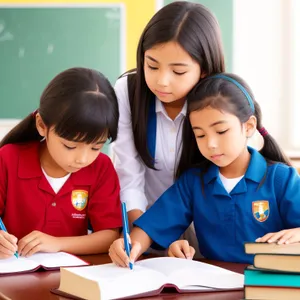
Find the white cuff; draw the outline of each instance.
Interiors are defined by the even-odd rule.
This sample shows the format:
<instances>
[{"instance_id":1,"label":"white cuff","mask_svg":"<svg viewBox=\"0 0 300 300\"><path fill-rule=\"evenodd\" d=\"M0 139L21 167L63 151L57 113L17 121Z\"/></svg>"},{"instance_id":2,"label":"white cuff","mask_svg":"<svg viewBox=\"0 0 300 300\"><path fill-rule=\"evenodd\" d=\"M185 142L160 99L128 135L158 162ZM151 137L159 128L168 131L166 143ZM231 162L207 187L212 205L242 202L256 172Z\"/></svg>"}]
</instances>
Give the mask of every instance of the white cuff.
<instances>
[{"instance_id":1,"label":"white cuff","mask_svg":"<svg viewBox=\"0 0 300 300\"><path fill-rule=\"evenodd\" d=\"M127 212L132 210L137 209L142 210L140 211L145 212L148 204L147 198L146 198L145 194L138 190L134 189L127 189L123 191L121 191L120 195L121 201L126 203L126 206Z\"/></svg>"}]
</instances>

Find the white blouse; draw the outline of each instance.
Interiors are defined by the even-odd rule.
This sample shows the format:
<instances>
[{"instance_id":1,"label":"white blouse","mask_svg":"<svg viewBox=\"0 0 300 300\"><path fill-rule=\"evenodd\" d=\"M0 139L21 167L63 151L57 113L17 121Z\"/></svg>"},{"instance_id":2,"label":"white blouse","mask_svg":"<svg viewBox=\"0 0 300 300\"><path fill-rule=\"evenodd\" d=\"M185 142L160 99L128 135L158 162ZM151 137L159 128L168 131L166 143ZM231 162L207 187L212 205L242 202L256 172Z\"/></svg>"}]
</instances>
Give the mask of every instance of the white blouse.
<instances>
[{"instance_id":1,"label":"white blouse","mask_svg":"<svg viewBox=\"0 0 300 300\"><path fill-rule=\"evenodd\" d=\"M138 153L135 147L132 129L131 112L128 94L127 79L127 75L117 80L115 86L115 90L118 100L120 116L117 140L112 145L112 158L120 181L121 189L120 200L126 203L127 211L138 209L144 211L154 203L166 189L170 187L174 181L175 164L177 164L181 153L182 130L183 120L186 114L187 106L186 102L181 111L173 121L168 115L160 100L156 99L157 129L156 135L155 166L158 170L158 172L145 166Z\"/></svg>"}]
</instances>

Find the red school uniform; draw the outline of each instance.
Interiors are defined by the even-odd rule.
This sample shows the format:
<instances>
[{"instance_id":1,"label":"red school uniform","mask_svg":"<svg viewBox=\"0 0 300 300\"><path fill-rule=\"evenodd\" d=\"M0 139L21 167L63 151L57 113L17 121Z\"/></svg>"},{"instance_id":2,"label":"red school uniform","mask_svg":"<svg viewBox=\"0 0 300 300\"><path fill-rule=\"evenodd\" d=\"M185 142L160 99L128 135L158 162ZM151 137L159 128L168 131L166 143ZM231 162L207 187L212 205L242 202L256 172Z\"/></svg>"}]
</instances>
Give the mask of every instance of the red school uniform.
<instances>
[{"instance_id":1,"label":"red school uniform","mask_svg":"<svg viewBox=\"0 0 300 300\"><path fill-rule=\"evenodd\" d=\"M104 154L100 154L92 164L71 175L56 195L41 169L39 158L39 141L23 144L9 144L0 148L0 214L9 233L20 239L34 230L40 231L53 236L78 236L87 234L88 219L95 231L122 227L121 206L119 195L120 190L118 178L110 159Z\"/></svg>"}]
</instances>

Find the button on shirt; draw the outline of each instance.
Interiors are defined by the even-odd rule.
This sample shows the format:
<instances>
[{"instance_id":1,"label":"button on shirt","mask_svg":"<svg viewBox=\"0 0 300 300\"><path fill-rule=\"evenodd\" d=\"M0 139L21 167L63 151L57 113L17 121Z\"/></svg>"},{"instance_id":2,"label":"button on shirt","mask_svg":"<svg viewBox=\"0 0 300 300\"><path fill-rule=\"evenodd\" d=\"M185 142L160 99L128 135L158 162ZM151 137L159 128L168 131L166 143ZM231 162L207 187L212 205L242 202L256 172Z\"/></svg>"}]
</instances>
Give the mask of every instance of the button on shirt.
<instances>
[{"instance_id":1,"label":"button on shirt","mask_svg":"<svg viewBox=\"0 0 300 300\"><path fill-rule=\"evenodd\" d=\"M117 80L115 87L116 94L118 99L120 115L118 134L117 140L112 144L112 154L115 167L119 177L121 188L121 200L126 202L127 210L138 209L144 211L154 203L166 189L170 187L174 182L174 174L180 155L180 149L182 138L182 130L183 120L186 114L187 106L186 102L178 116L173 120L168 116L162 102L156 98L157 129L156 133L155 166L158 170L158 172L145 166L140 157L135 147L132 129L131 111L128 94L127 79L127 75Z\"/></svg>"}]
</instances>

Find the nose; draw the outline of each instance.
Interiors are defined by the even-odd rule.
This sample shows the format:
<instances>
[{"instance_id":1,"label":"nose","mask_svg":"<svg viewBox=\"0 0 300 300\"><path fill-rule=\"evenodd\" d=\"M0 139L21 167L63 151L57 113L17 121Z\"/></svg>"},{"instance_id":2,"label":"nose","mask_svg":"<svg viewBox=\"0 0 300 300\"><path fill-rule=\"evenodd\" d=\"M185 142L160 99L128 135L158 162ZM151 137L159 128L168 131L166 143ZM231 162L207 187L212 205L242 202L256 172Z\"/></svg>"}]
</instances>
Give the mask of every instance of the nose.
<instances>
[{"instance_id":1,"label":"nose","mask_svg":"<svg viewBox=\"0 0 300 300\"><path fill-rule=\"evenodd\" d=\"M84 150L82 151L80 151L77 155L75 159L76 164L81 165L83 165L87 164L88 160L88 152Z\"/></svg>"},{"instance_id":2,"label":"nose","mask_svg":"<svg viewBox=\"0 0 300 300\"><path fill-rule=\"evenodd\" d=\"M169 85L169 76L167 72L160 72L158 76L157 83L159 86L163 86L164 87Z\"/></svg>"},{"instance_id":3,"label":"nose","mask_svg":"<svg viewBox=\"0 0 300 300\"><path fill-rule=\"evenodd\" d=\"M207 145L209 149L216 149L217 147L217 139L213 137L209 137L211 138L208 138Z\"/></svg>"}]
</instances>

